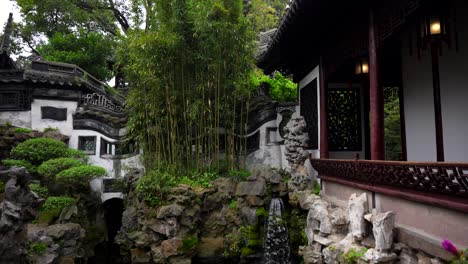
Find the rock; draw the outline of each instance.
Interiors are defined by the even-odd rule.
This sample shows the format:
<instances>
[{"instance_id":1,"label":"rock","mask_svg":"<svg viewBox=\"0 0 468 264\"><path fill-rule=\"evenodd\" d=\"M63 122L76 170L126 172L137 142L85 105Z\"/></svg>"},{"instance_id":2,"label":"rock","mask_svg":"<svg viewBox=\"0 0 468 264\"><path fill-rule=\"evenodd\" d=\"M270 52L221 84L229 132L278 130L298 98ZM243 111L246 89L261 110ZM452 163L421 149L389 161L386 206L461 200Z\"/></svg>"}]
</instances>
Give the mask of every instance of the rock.
<instances>
[{"instance_id":1,"label":"rock","mask_svg":"<svg viewBox=\"0 0 468 264\"><path fill-rule=\"evenodd\" d=\"M364 259L370 263L371 264L387 264L392 263L396 260L397 256L395 253L393 253L379 252L372 248L367 250L367 251L364 255Z\"/></svg>"},{"instance_id":2,"label":"rock","mask_svg":"<svg viewBox=\"0 0 468 264\"><path fill-rule=\"evenodd\" d=\"M169 261L170 264L192 264L191 259L183 257L172 257L174 258L170 258Z\"/></svg>"},{"instance_id":3,"label":"rock","mask_svg":"<svg viewBox=\"0 0 468 264\"><path fill-rule=\"evenodd\" d=\"M167 218L163 220L153 220L148 223L145 224L147 227L155 232L166 236L167 237L174 237L177 233L180 228L180 226L176 218Z\"/></svg>"},{"instance_id":4,"label":"rock","mask_svg":"<svg viewBox=\"0 0 468 264\"><path fill-rule=\"evenodd\" d=\"M237 186L235 195L238 196L244 196L251 195L260 196L264 196L266 192L266 183L263 181L256 181L252 182L240 182Z\"/></svg>"},{"instance_id":5,"label":"rock","mask_svg":"<svg viewBox=\"0 0 468 264\"><path fill-rule=\"evenodd\" d=\"M416 256L417 256L418 262L418 264L432 264L430 256L420 251L419 251Z\"/></svg>"},{"instance_id":6,"label":"rock","mask_svg":"<svg viewBox=\"0 0 468 264\"><path fill-rule=\"evenodd\" d=\"M73 206L69 206L63 209L62 210L58 221L60 222L69 221L72 216L77 214L78 213L78 209L76 205L71 205Z\"/></svg>"},{"instance_id":7,"label":"rock","mask_svg":"<svg viewBox=\"0 0 468 264\"><path fill-rule=\"evenodd\" d=\"M312 207L314 202L318 199L320 199L320 196L314 194L310 194L310 191L299 191L298 194L298 199L300 207L305 210L310 210Z\"/></svg>"},{"instance_id":8,"label":"rock","mask_svg":"<svg viewBox=\"0 0 468 264\"><path fill-rule=\"evenodd\" d=\"M151 259L150 252L146 252L145 250L138 248L133 248L130 250L131 256L132 264L145 264L149 263Z\"/></svg>"},{"instance_id":9,"label":"rock","mask_svg":"<svg viewBox=\"0 0 468 264\"><path fill-rule=\"evenodd\" d=\"M256 207L261 206L264 204L264 200L256 196L255 196L250 195L246 197L247 204L252 207Z\"/></svg>"},{"instance_id":10,"label":"rock","mask_svg":"<svg viewBox=\"0 0 468 264\"><path fill-rule=\"evenodd\" d=\"M327 247L328 246L332 244L333 242L333 241L327 238L321 236L315 235L314 237L314 241L322 245Z\"/></svg>"},{"instance_id":11,"label":"rock","mask_svg":"<svg viewBox=\"0 0 468 264\"><path fill-rule=\"evenodd\" d=\"M364 193L359 196L352 194L348 202L348 209L350 224L351 233L356 241L360 241L367 235L367 231L366 222L363 216L368 212L368 208L367 197L366 193Z\"/></svg>"},{"instance_id":12,"label":"rock","mask_svg":"<svg viewBox=\"0 0 468 264\"><path fill-rule=\"evenodd\" d=\"M375 240L373 236L368 236L365 238L361 241L360 242L362 243L360 244L369 248L375 248Z\"/></svg>"},{"instance_id":13,"label":"rock","mask_svg":"<svg viewBox=\"0 0 468 264\"><path fill-rule=\"evenodd\" d=\"M313 189L313 180L311 176L306 173L305 168L303 165L299 165L301 166L296 166L296 170L301 170L300 172L296 172L292 173L291 179L288 182L288 189L291 191L300 191L309 190Z\"/></svg>"},{"instance_id":14,"label":"rock","mask_svg":"<svg viewBox=\"0 0 468 264\"><path fill-rule=\"evenodd\" d=\"M307 227L306 229L318 230L322 236L326 236L331 234L332 228L328 213L328 202L320 199L316 200L309 211L307 218Z\"/></svg>"},{"instance_id":15,"label":"rock","mask_svg":"<svg viewBox=\"0 0 468 264\"><path fill-rule=\"evenodd\" d=\"M67 143L69 139L69 137L61 134L59 131L48 131L43 133L42 137L49 138L50 138Z\"/></svg>"},{"instance_id":16,"label":"rock","mask_svg":"<svg viewBox=\"0 0 468 264\"><path fill-rule=\"evenodd\" d=\"M418 258L414 252L410 249L408 248L404 248L403 250L402 248L400 255L399 253L398 259L400 264L418 264Z\"/></svg>"},{"instance_id":17,"label":"rock","mask_svg":"<svg viewBox=\"0 0 468 264\"><path fill-rule=\"evenodd\" d=\"M74 258L70 257L64 257L60 259L59 264L75 264L75 262Z\"/></svg>"},{"instance_id":18,"label":"rock","mask_svg":"<svg viewBox=\"0 0 468 264\"><path fill-rule=\"evenodd\" d=\"M75 223L68 223L66 224L57 224L48 226L46 230L46 234L55 240L62 240L62 241L75 239L76 240L77 240L83 237L84 233L84 229L82 229L80 225Z\"/></svg>"},{"instance_id":19,"label":"rock","mask_svg":"<svg viewBox=\"0 0 468 264\"><path fill-rule=\"evenodd\" d=\"M122 215L122 226L124 230L134 230L138 229L139 223L138 225L137 211L135 206L127 206Z\"/></svg>"},{"instance_id":20,"label":"rock","mask_svg":"<svg viewBox=\"0 0 468 264\"><path fill-rule=\"evenodd\" d=\"M183 242L181 239L177 238L171 238L173 239L165 240L161 243L161 249L162 255L166 258L177 255L179 253L179 249L183 246Z\"/></svg>"},{"instance_id":21,"label":"rock","mask_svg":"<svg viewBox=\"0 0 468 264\"><path fill-rule=\"evenodd\" d=\"M292 118L284 128L285 136L285 155L288 162L293 172L296 171L298 166L303 165L308 156L308 152L304 148L308 146L309 136L306 130L306 123L304 117L300 116L298 117Z\"/></svg>"},{"instance_id":22,"label":"rock","mask_svg":"<svg viewBox=\"0 0 468 264\"><path fill-rule=\"evenodd\" d=\"M314 244L313 246L303 246L299 247L299 255L303 257L304 263L305 264L322 264L323 260L322 256L321 249L322 246L318 244Z\"/></svg>"},{"instance_id":23,"label":"rock","mask_svg":"<svg viewBox=\"0 0 468 264\"><path fill-rule=\"evenodd\" d=\"M236 190L236 184L233 179L224 177L220 177L213 181L213 186L216 188L217 192L221 192L229 194L230 196L234 195L234 194Z\"/></svg>"},{"instance_id":24,"label":"rock","mask_svg":"<svg viewBox=\"0 0 468 264\"><path fill-rule=\"evenodd\" d=\"M256 209L255 208L243 207L240 209L240 213L241 215L245 220L248 225L252 225L257 224L258 220L256 213Z\"/></svg>"},{"instance_id":25,"label":"rock","mask_svg":"<svg viewBox=\"0 0 468 264\"><path fill-rule=\"evenodd\" d=\"M349 222L348 216L346 212L346 211L339 207L334 209L333 209L330 214L330 216L331 224L335 226L343 226L348 224Z\"/></svg>"},{"instance_id":26,"label":"rock","mask_svg":"<svg viewBox=\"0 0 468 264\"><path fill-rule=\"evenodd\" d=\"M203 237L202 236L201 241L197 247L197 256L200 258L212 258L221 257L223 256L224 248L224 238L222 237Z\"/></svg>"},{"instance_id":27,"label":"rock","mask_svg":"<svg viewBox=\"0 0 468 264\"><path fill-rule=\"evenodd\" d=\"M161 246L156 246L154 243L152 246L151 244L151 248L152 260L157 264L165 264L166 262L166 261L162 253Z\"/></svg>"},{"instance_id":28,"label":"rock","mask_svg":"<svg viewBox=\"0 0 468 264\"><path fill-rule=\"evenodd\" d=\"M393 241L393 231L395 224L395 213L391 211L384 213L378 213L372 214L371 218L373 226L373 232L376 246L375 247L377 251L381 252L385 252L389 251L392 247Z\"/></svg>"},{"instance_id":29,"label":"rock","mask_svg":"<svg viewBox=\"0 0 468 264\"><path fill-rule=\"evenodd\" d=\"M176 204L172 204L164 206L163 206L159 209L157 214L157 218L160 219L168 217L176 217L180 215L181 215L184 210L184 207L180 205Z\"/></svg>"},{"instance_id":30,"label":"rock","mask_svg":"<svg viewBox=\"0 0 468 264\"><path fill-rule=\"evenodd\" d=\"M444 264L445 262L438 258L431 258L431 260L430 260L432 264Z\"/></svg>"}]
</instances>

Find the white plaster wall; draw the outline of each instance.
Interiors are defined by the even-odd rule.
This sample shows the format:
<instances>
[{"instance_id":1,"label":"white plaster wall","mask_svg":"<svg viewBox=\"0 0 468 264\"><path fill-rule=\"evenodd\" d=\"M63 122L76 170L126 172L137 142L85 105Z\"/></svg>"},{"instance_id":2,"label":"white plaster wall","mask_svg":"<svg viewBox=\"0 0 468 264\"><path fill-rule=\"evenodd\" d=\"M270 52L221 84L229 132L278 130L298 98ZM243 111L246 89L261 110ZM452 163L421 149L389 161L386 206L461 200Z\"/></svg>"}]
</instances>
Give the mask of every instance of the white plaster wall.
<instances>
[{"instance_id":1,"label":"white plaster wall","mask_svg":"<svg viewBox=\"0 0 468 264\"><path fill-rule=\"evenodd\" d=\"M462 0L457 0L457 15L459 42L459 51L450 50L444 45L443 55L439 57L440 63L441 99L444 137L445 161L468 162L468 138L466 134L468 127L467 103L468 95L468 17L460 14L468 14L468 3ZM423 51L419 60L415 50L411 56L409 52L409 37L407 32L402 35L402 64L404 99L407 151L408 160L419 161L436 161L435 129L432 81L431 59L430 50Z\"/></svg>"},{"instance_id":2,"label":"white plaster wall","mask_svg":"<svg viewBox=\"0 0 468 264\"><path fill-rule=\"evenodd\" d=\"M31 128L31 111L13 111L9 112L0 112L0 124L4 124L8 122L12 124L14 126L27 128Z\"/></svg>"},{"instance_id":3,"label":"white plaster wall","mask_svg":"<svg viewBox=\"0 0 468 264\"><path fill-rule=\"evenodd\" d=\"M62 134L69 136L73 135L72 134L73 128L73 115L76 111L77 107L77 102L62 101L50 100L34 99L31 105L31 127L32 129L41 131L49 127L54 128L58 128ZM41 119L41 106L47 106L59 108L67 108L67 121L60 121L48 119Z\"/></svg>"},{"instance_id":4,"label":"white plaster wall","mask_svg":"<svg viewBox=\"0 0 468 264\"><path fill-rule=\"evenodd\" d=\"M114 163L117 160L105 158L100 157L101 137L110 142L116 142L117 140L105 136L98 132L90 130L73 130L72 134L69 141L69 147L71 148L78 149L78 136L96 136L96 151L94 155L88 155L89 161L91 164L105 168L108 173L107 176L111 177L115 177L116 172L114 169ZM120 159L121 165L121 177L125 176L126 172L126 167L133 167L141 169L143 168L140 155L136 155L124 159Z\"/></svg>"},{"instance_id":5,"label":"white plaster wall","mask_svg":"<svg viewBox=\"0 0 468 264\"><path fill-rule=\"evenodd\" d=\"M283 166L284 155L282 150L282 146L277 144L267 144L267 127L277 127L277 120L272 120L264 124L254 132L248 135L252 135L258 131L259 131L260 135L260 140L259 149L252 153L248 155L246 160L247 170L252 171L257 166L266 166L274 168L282 168ZM271 139L277 139L276 133Z\"/></svg>"}]
</instances>

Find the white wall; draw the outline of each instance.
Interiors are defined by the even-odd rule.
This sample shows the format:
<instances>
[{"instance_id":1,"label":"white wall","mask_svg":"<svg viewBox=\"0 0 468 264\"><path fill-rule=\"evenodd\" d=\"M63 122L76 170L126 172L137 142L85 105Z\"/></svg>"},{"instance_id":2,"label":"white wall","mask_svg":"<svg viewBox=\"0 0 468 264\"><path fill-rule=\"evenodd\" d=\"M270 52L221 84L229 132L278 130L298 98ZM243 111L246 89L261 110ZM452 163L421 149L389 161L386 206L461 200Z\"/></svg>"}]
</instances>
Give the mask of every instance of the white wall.
<instances>
[{"instance_id":1,"label":"white wall","mask_svg":"<svg viewBox=\"0 0 468 264\"><path fill-rule=\"evenodd\" d=\"M468 130L468 108L467 104L468 96L468 17L461 14L468 14L468 3L462 0L457 0L457 19L458 23L457 27L459 38L459 51L449 50L444 43L443 55L439 57L440 63L440 77L445 159L447 161L468 162L468 138L466 134ZM402 64L405 116L407 151L408 160L421 161L436 161L435 129L432 81L431 59L430 50L423 51L419 60L414 50L413 55L409 55L408 33L404 33L401 38L402 42Z\"/></svg>"},{"instance_id":2,"label":"white wall","mask_svg":"<svg viewBox=\"0 0 468 264\"><path fill-rule=\"evenodd\" d=\"M44 129L49 127L54 128L58 128L62 134L69 136L72 135L73 127L73 115L76 111L77 107L77 102L63 101L50 100L34 99L31 105L31 128L35 130L43 131ZM41 119L41 107L46 106L61 108L67 108L67 120L63 121L60 121L48 119Z\"/></svg>"},{"instance_id":3,"label":"white wall","mask_svg":"<svg viewBox=\"0 0 468 264\"><path fill-rule=\"evenodd\" d=\"M96 136L96 150L94 155L88 155L89 161L91 164L105 168L108 173L108 177L115 177L118 173L121 177L125 176L127 167L143 168L140 157L140 155L134 155L127 158L117 160L108 158L104 158L100 156L101 138L102 138L110 142L117 142L117 140L105 136L98 132L90 130L73 130L72 134L69 141L69 147L71 148L78 149L78 136ZM120 162L121 172L115 171L115 166L114 166L115 162Z\"/></svg>"},{"instance_id":4,"label":"white wall","mask_svg":"<svg viewBox=\"0 0 468 264\"><path fill-rule=\"evenodd\" d=\"M12 124L14 126L27 128L31 128L31 111L13 111L9 112L0 112L0 124L4 124L8 122Z\"/></svg>"}]
</instances>

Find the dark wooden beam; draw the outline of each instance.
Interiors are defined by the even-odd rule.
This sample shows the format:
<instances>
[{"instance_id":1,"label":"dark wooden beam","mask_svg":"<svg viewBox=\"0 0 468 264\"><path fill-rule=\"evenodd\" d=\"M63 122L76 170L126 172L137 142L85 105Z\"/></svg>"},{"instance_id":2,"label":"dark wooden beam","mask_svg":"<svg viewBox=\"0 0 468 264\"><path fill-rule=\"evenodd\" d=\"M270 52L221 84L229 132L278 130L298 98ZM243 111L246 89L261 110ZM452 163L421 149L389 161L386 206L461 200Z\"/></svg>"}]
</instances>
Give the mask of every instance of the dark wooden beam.
<instances>
[{"instance_id":1,"label":"dark wooden beam","mask_svg":"<svg viewBox=\"0 0 468 264\"><path fill-rule=\"evenodd\" d=\"M372 9L370 9L369 16L369 78L370 100L371 130L371 159L376 160L382 160L385 158L384 147L384 117L383 94L382 84L380 70L380 54L377 39L376 25L374 19L374 14Z\"/></svg>"},{"instance_id":2,"label":"dark wooden beam","mask_svg":"<svg viewBox=\"0 0 468 264\"><path fill-rule=\"evenodd\" d=\"M433 87L434 110L435 118L435 125L436 147L437 161L444 161L444 147L443 136L442 113L441 105L440 88L439 63L439 44L436 42L432 42L431 45L432 69Z\"/></svg>"},{"instance_id":3,"label":"dark wooden beam","mask_svg":"<svg viewBox=\"0 0 468 264\"><path fill-rule=\"evenodd\" d=\"M328 135L328 94L327 87L326 72L323 61L323 59L321 56L319 65L320 91L320 148L320 158L325 159L329 159Z\"/></svg>"}]
</instances>

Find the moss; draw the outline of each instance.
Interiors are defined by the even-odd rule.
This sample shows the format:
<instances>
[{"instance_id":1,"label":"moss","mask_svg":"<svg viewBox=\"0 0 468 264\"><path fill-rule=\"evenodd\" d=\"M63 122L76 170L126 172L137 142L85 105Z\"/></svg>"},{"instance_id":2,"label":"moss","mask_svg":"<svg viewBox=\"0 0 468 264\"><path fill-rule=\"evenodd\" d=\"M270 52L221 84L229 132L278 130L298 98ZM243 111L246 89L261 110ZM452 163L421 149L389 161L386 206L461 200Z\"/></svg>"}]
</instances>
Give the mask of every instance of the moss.
<instances>
[{"instance_id":1,"label":"moss","mask_svg":"<svg viewBox=\"0 0 468 264\"><path fill-rule=\"evenodd\" d=\"M17 133L24 134L31 133L32 131L32 129L26 128L15 128L14 132Z\"/></svg>"},{"instance_id":2,"label":"moss","mask_svg":"<svg viewBox=\"0 0 468 264\"><path fill-rule=\"evenodd\" d=\"M37 255L42 255L46 252L47 248L47 244L39 242L40 243L31 243L29 246L29 253L31 253Z\"/></svg>"},{"instance_id":3,"label":"moss","mask_svg":"<svg viewBox=\"0 0 468 264\"><path fill-rule=\"evenodd\" d=\"M243 247L241 250L241 255L242 257L246 257L254 254L255 252L256 251L248 247Z\"/></svg>"},{"instance_id":4,"label":"moss","mask_svg":"<svg viewBox=\"0 0 468 264\"><path fill-rule=\"evenodd\" d=\"M349 264L356 264L358 260L358 259L362 258L367 251L367 248L361 248L359 251L355 248L351 248L345 253L340 256L341 262Z\"/></svg>"},{"instance_id":5,"label":"moss","mask_svg":"<svg viewBox=\"0 0 468 264\"><path fill-rule=\"evenodd\" d=\"M317 195L320 195L321 187L317 180L314 180L314 188L313 193Z\"/></svg>"},{"instance_id":6,"label":"moss","mask_svg":"<svg viewBox=\"0 0 468 264\"><path fill-rule=\"evenodd\" d=\"M238 204L237 200L232 200L229 205L229 208L233 210L237 210L238 208Z\"/></svg>"},{"instance_id":7,"label":"moss","mask_svg":"<svg viewBox=\"0 0 468 264\"><path fill-rule=\"evenodd\" d=\"M259 217L266 217L268 213L267 212L264 207L258 207L256 211L256 216Z\"/></svg>"},{"instance_id":8,"label":"moss","mask_svg":"<svg viewBox=\"0 0 468 264\"><path fill-rule=\"evenodd\" d=\"M190 236L186 238L182 241L183 243L183 244L181 248L181 252L187 252L194 248L198 245L199 241L197 236Z\"/></svg>"},{"instance_id":9,"label":"moss","mask_svg":"<svg viewBox=\"0 0 468 264\"><path fill-rule=\"evenodd\" d=\"M0 193L3 193L5 190L5 183L2 181L0 181Z\"/></svg>"}]
</instances>

